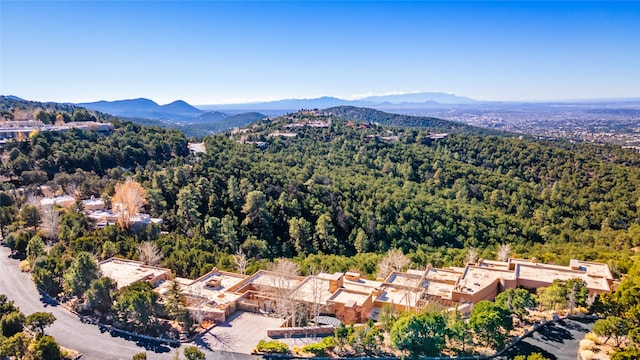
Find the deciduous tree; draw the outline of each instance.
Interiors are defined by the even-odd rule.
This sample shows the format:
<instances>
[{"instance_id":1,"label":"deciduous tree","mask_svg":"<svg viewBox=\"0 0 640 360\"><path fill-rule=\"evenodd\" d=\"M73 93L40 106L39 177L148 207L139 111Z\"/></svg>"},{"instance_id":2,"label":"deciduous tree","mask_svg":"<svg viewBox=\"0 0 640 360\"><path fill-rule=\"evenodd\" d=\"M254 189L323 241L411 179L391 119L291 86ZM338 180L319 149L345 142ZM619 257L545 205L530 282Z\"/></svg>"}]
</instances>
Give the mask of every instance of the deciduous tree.
<instances>
[{"instance_id":1,"label":"deciduous tree","mask_svg":"<svg viewBox=\"0 0 640 360\"><path fill-rule=\"evenodd\" d=\"M500 261L507 261L510 256L511 252L511 245L507 243L505 243L500 245L498 249L496 258Z\"/></svg>"},{"instance_id":2,"label":"deciduous tree","mask_svg":"<svg viewBox=\"0 0 640 360\"><path fill-rule=\"evenodd\" d=\"M146 202L146 191L139 183L129 178L124 183L120 183L115 186L115 192L112 200L113 208L121 214L119 219L120 225L127 228L131 226L134 217L139 214Z\"/></svg>"},{"instance_id":3,"label":"deciduous tree","mask_svg":"<svg viewBox=\"0 0 640 360\"><path fill-rule=\"evenodd\" d=\"M379 261L378 266L378 278L385 279L394 271L401 271L405 269L411 263L407 256L399 249L393 249L388 251L386 255Z\"/></svg>"},{"instance_id":4,"label":"deciduous tree","mask_svg":"<svg viewBox=\"0 0 640 360\"><path fill-rule=\"evenodd\" d=\"M145 241L137 245L137 250L138 258L143 262L148 265L153 266L158 266L162 259L162 254L155 243L151 241Z\"/></svg>"}]
</instances>

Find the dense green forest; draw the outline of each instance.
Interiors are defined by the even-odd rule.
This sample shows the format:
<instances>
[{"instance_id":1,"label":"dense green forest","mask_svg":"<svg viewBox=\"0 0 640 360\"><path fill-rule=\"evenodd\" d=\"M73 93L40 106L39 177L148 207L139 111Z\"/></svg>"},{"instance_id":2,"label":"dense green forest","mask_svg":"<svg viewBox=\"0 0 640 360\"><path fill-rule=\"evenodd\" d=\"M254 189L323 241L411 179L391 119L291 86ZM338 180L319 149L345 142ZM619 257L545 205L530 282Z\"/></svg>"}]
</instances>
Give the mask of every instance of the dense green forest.
<instances>
[{"instance_id":1,"label":"dense green forest","mask_svg":"<svg viewBox=\"0 0 640 360\"><path fill-rule=\"evenodd\" d=\"M512 257L536 257L543 262L568 264L570 258L608 262L617 276L632 272L615 293L597 300L593 309L615 321L622 317L630 339L636 340L637 301L631 299L637 291L637 267L633 251L640 243L640 154L617 146L522 138L431 118L401 117L367 109L337 108L324 111L308 110L256 122L241 130L203 138L207 152L190 154L185 135L177 130L143 126L87 110L10 99L14 106L3 107L5 119L19 111L53 121L99 120L113 122L114 130L108 134L90 131L38 132L21 141L6 142L1 152L0 233L16 256L25 258L37 286L51 294L82 294L104 300L104 309L128 302L129 297L146 295L155 304L150 288L133 288L113 294L113 284L102 283L93 259L115 256L142 258L141 248L146 247L162 266L170 268L177 275L195 278L215 268L235 270L234 254L241 252L248 257L247 273L266 267L275 258L287 257L298 263L301 273L357 270L373 278L381 258L389 249L400 249L411 260L411 267L463 265L468 249L475 248L481 258L496 258L499 246L509 243ZM125 181L140 186L145 212L164 219L161 227L152 224L135 231L119 225L95 229L78 204L69 208L42 209L36 206L42 184L58 194L69 193L80 199L100 196L109 205ZM402 334L401 324L417 321L441 326L444 320L432 315L400 322L396 331ZM182 314L161 307L149 313L151 320L168 311L170 319L182 319ZM148 331L149 321L124 322L130 329ZM599 324L598 332L607 336L613 326L607 322ZM128 319L128 307L112 310L120 319ZM444 132L449 136L433 140L431 134Z\"/></svg>"},{"instance_id":2,"label":"dense green forest","mask_svg":"<svg viewBox=\"0 0 640 360\"><path fill-rule=\"evenodd\" d=\"M361 122L378 124L388 126L422 128L436 132L453 133L461 133L481 135L495 135L510 136L505 132L496 130L477 127L458 122L430 117L417 116L389 113L373 109L350 106L339 106L326 109L324 113L342 118Z\"/></svg>"},{"instance_id":3,"label":"dense green forest","mask_svg":"<svg viewBox=\"0 0 640 360\"><path fill-rule=\"evenodd\" d=\"M494 135L479 135L484 132L468 126L444 139L431 140L428 133L446 131L452 124L424 119L420 128L379 126L366 120L380 122L380 112L348 108L348 114L360 120L355 124L330 112L301 112L256 123L240 134L222 134L205 138L207 153L189 156L184 135L177 131L137 125L111 118L117 128L109 135L78 131L37 133L26 141L6 144L0 174L12 180L3 187L51 184L63 191L71 190L80 197L99 196L110 200L116 183L131 176L147 190L146 211L164 219L163 236L150 232L164 254L164 264L181 275L198 276L214 266L232 268L230 257L240 246L259 268L261 258L298 257L304 268L319 267L334 271L357 267L370 274L378 254L395 247L409 254L416 266L462 264L465 247L480 248L480 255L492 259L499 244L511 243L516 256L536 256L544 262L567 263L569 258L608 261L619 274L630 267L630 249L640 243L637 203L640 196L640 154L612 145L595 145L561 141L541 141ZM118 254L134 257L135 239L122 229L92 230L87 225L85 231L73 232L69 239L76 251L85 250L100 253L105 240L128 239L118 243ZM286 125L328 121L327 127L297 126L295 137L270 136L271 132L289 129ZM417 120L409 116L409 126Z\"/></svg>"}]
</instances>

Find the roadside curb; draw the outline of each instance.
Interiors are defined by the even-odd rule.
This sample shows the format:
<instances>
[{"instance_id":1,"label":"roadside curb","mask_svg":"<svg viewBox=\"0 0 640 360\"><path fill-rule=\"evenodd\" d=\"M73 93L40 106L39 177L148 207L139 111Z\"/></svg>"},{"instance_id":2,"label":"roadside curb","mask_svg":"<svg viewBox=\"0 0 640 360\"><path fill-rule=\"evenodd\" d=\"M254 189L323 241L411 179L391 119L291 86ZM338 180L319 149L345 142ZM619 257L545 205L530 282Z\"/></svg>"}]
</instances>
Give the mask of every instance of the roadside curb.
<instances>
[{"instance_id":1,"label":"roadside curb","mask_svg":"<svg viewBox=\"0 0 640 360\"><path fill-rule=\"evenodd\" d=\"M155 337L131 332L121 329L119 329L111 325L101 323L88 317L81 315L73 309L62 304L56 299L52 297L41 289L37 288L39 293L49 301L53 302L70 313L78 317L83 323L87 323L98 326L100 330L107 329L110 333L114 332L145 340L154 341L174 347L179 347L182 341L165 338ZM185 341L186 343L191 341Z\"/></svg>"}]
</instances>

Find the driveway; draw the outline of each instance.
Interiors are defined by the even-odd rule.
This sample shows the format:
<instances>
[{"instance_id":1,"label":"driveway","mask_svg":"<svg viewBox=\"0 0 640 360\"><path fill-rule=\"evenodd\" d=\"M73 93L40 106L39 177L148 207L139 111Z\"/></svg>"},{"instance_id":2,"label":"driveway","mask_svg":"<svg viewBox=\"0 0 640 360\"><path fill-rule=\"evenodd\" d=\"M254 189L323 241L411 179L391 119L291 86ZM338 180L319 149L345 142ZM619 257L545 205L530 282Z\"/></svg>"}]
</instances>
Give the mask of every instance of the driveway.
<instances>
[{"instance_id":1,"label":"driveway","mask_svg":"<svg viewBox=\"0 0 640 360\"><path fill-rule=\"evenodd\" d=\"M52 335L62 346L79 351L84 354L82 359L106 360L131 359L134 354L146 351L149 359L173 359L176 349L155 341L139 340L103 331L97 326L81 322L78 317L53 303L48 303L42 300L29 275L18 270L18 261L13 259L9 258L10 250L4 246L0 246L0 291L16 304L25 315L40 311L52 312L57 319L54 324L45 331L48 335ZM236 359L240 360L253 359L249 355L211 349L201 348L206 354L208 359ZM182 348L178 349L182 354Z\"/></svg>"},{"instance_id":2,"label":"driveway","mask_svg":"<svg viewBox=\"0 0 640 360\"><path fill-rule=\"evenodd\" d=\"M283 323L283 319L247 312L236 311L225 323L216 326L212 328L196 342L199 346L210 349L224 350L242 353L249 353L254 349L256 344L261 340L270 340L267 336L267 329L280 327Z\"/></svg>"},{"instance_id":3,"label":"driveway","mask_svg":"<svg viewBox=\"0 0 640 360\"><path fill-rule=\"evenodd\" d=\"M567 319L555 323L551 323L545 326L520 342L513 347L499 358L512 358L517 355L527 355L533 353L541 353L543 356L552 360L576 360L580 340L593 328L593 320L573 320Z\"/></svg>"}]
</instances>

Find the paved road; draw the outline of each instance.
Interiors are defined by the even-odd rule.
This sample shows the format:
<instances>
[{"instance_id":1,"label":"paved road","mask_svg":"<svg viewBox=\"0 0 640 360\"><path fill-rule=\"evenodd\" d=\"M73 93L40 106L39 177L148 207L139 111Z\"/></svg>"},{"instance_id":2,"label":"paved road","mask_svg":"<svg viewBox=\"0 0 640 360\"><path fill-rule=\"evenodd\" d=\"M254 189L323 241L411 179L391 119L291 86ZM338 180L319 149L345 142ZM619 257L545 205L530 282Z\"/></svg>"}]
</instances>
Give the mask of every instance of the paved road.
<instances>
[{"instance_id":1,"label":"paved road","mask_svg":"<svg viewBox=\"0 0 640 360\"><path fill-rule=\"evenodd\" d=\"M558 322L549 324L544 327L523 340L512 348L505 354L508 358L512 358L517 355L527 355L535 352L540 353L547 358L554 360L576 360L579 345L579 341L583 339L586 333L590 332L593 325L593 320L571 320L567 319Z\"/></svg>"},{"instance_id":2,"label":"paved road","mask_svg":"<svg viewBox=\"0 0 640 360\"><path fill-rule=\"evenodd\" d=\"M98 326L82 323L79 318L61 307L43 300L31 280L29 274L23 273L18 269L18 261L8 257L10 253L8 248L0 245L0 291L16 304L25 315L40 311L45 311L53 313L57 320L51 327L46 329L46 333L55 337L62 346L79 351L84 354L82 359L103 360L131 359L134 354L146 351L149 359L173 359L176 349L160 343L151 341L142 341L123 337L100 330ZM226 352L202 348L208 359L231 359L242 360L255 358L245 354ZM182 347L178 350L182 353Z\"/></svg>"}]
</instances>

